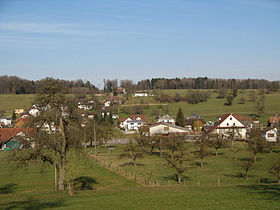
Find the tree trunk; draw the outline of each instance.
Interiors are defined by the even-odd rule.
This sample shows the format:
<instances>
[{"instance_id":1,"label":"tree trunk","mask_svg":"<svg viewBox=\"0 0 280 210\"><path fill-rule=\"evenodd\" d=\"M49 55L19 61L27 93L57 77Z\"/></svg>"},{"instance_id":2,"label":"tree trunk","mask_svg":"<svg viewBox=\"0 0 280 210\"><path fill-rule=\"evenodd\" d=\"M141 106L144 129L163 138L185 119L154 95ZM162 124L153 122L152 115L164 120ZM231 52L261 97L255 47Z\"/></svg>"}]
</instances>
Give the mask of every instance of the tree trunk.
<instances>
[{"instance_id":1,"label":"tree trunk","mask_svg":"<svg viewBox=\"0 0 280 210\"><path fill-rule=\"evenodd\" d=\"M200 167L202 167L203 166L202 159L201 157L200 162Z\"/></svg>"},{"instance_id":2,"label":"tree trunk","mask_svg":"<svg viewBox=\"0 0 280 210\"><path fill-rule=\"evenodd\" d=\"M58 190L64 190L65 188L65 176L66 170L64 157L61 157L59 165L59 170L58 185Z\"/></svg>"},{"instance_id":3,"label":"tree trunk","mask_svg":"<svg viewBox=\"0 0 280 210\"><path fill-rule=\"evenodd\" d=\"M255 153L254 156L254 163L256 163L257 157Z\"/></svg>"},{"instance_id":4,"label":"tree trunk","mask_svg":"<svg viewBox=\"0 0 280 210\"><path fill-rule=\"evenodd\" d=\"M276 183L280 184L280 172L278 175L278 182Z\"/></svg>"},{"instance_id":5,"label":"tree trunk","mask_svg":"<svg viewBox=\"0 0 280 210\"><path fill-rule=\"evenodd\" d=\"M177 174L177 183L180 184L181 183L181 179L182 179L180 174Z\"/></svg>"},{"instance_id":6,"label":"tree trunk","mask_svg":"<svg viewBox=\"0 0 280 210\"><path fill-rule=\"evenodd\" d=\"M61 147L59 153L60 153L59 164L59 171L58 186L58 190L65 190L65 184L66 166L66 138L64 130L64 126L62 116L60 119L60 127L62 136L61 141Z\"/></svg>"},{"instance_id":7,"label":"tree trunk","mask_svg":"<svg viewBox=\"0 0 280 210\"><path fill-rule=\"evenodd\" d=\"M216 156L218 156L218 149L216 149Z\"/></svg>"},{"instance_id":8,"label":"tree trunk","mask_svg":"<svg viewBox=\"0 0 280 210\"><path fill-rule=\"evenodd\" d=\"M246 179L247 181L248 177L248 168L247 170L246 168L245 173L244 179Z\"/></svg>"}]
</instances>

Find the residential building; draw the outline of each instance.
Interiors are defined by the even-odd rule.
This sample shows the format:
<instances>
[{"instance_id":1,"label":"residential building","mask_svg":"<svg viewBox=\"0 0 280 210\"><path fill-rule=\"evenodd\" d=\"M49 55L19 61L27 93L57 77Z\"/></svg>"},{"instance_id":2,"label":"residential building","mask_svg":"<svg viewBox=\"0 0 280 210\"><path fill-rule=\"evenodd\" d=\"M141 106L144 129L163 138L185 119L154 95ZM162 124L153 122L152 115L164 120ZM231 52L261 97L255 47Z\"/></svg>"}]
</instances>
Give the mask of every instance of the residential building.
<instances>
[{"instance_id":1,"label":"residential building","mask_svg":"<svg viewBox=\"0 0 280 210\"><path fill-rule=\"evenodd\" d=\"M11 118L10 118L6 116L2 116L1 118L0 116L0 122L5 126L10 126L12 122Z\"/></svg>"},{"instance_id":2,"label":"residential building","mask_svg":"<svg viewBox=\"0 0 280 210\"><path fill-rule=\"evenodd\" d=\"M175 123L175 122L174 118L167 114L166 114L162 116L160 118L159 116L158 123L170 123L174 125Z\"/></svg>"},{"instance_id":3,"label":"residential building","mask_svg":"<svg viewBox=\"0 0 280 210\"><path fill-rule=\"evenodd\" d=\"M148 91L138 91L134 93L134 96L137 97L144 97L148 96Z\"/></svg>"},{"instance_id":4,"label":"residential building","mask_svg":"<svg viewBox=\"0 0 280 210\"><path fill-rule=\"evenodd\" d=\"M277 138L278 132L276 131L278 131L276 127L274 126L270 126L266 128L262 131L262 133L265 139L269 142L277 142Z\"/></svg>"},{"instance_id":5,"label":"residential building","mask_svg":"<svg viewBox=\"0 0 280 210\"><path fill-rule=\"evenodd\" d=\"M223 138L229 138L232 134L234 138L243 140L246 139L247 131L252 127L253 121L251 118L243 115L235 114L225 114L218 118L218 122L208 131L208 134L213 134L221 136Z\"/></svg>"}]
</instances>

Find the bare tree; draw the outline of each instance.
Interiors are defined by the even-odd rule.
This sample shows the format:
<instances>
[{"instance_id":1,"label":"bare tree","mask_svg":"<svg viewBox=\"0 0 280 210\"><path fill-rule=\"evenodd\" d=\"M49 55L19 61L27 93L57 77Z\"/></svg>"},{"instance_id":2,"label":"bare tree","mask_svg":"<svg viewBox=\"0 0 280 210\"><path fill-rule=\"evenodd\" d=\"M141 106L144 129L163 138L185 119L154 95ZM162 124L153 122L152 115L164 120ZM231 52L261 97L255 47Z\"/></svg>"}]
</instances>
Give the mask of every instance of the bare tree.
<instances>
[{"instance_id":1,"label":"bare tree","mask_svg":"<svg viewBox=\"0 0 280 210\"><path fill-rule=\"evenodd\" d=\"M166 147L169 152L170 150L170 155L171 159L173 159L174 153L177 151L181 150L181 146L182 148L183 146L184 141L182 136L172 135L170 136L169 136L167 140L165 142L165 147Z\"/></svg>"},{"instance_id":2,"label":"bare tree","mask_svg":"<svg viewBox=\"0 0 280 210\"><path fill-rule=\"evenodd\" d=\"M203 165L203 159L210 154L208 150L208 140L205 134L202 134L201 139L195 143L197 145L198 149L198 150L195 151L195 156L200 159L200 167L204 166Z\"/></svg>"},{"instance_id":3,"label":"bare tree","mask_svg":"<svg viewBox=\"0 0 280 210\"><path fill-rule=\"evenodd\" d=\"M277 176L277 183L280 184L280 162L278 159L278 161L274 163L270 169L270 173L276 176Z\"/></svg>"},{"instance_id":4,"label":"bare tree","mask_svg":"<svg viewBox=\"0 0 280 210\"><path fill-rule=\"evenodd\" d=\"M65 190L65 179L67 167L67 154L70 149L73 149L78 152L82 152L81 137L81 127L77 119L76 108L76 102L75 102L64 94L63 88L57 80L51 79L47 79L45 82L36 98L36 103L41 112L34 120L35 125L39 128L38 136L33 143L35 144L35 149L28 149L11 154L11 159L17 163L17 166L27 166L30 162L37 161L54 165L58 172L58 181L57 186L58 190Z\"/></svg>"},{"instance_id":5,"label":"bare tree","mask_svg":"<svg viewBox=\"0 0 280 210\"><path fill-rule=\"evenodd\" d=\"M123 151L120 155L119 157L121 158L125 158L126 157L131 159L132 161L131 163L135 168L136 164L136 160L139 158L143 158L144 155L143 154L142 149L138 147L138 145L133 144L132 141L129 141L129 142Z\"/></svg>"},{"instance_id":6,"label":"bare tree","mask_svg":"<svg viewBox=\"0 0 280 210\"><path fill-rule=\"evenodd\" d=\"M217 136L216 139L212 139L209 141L209 145L215 149L215 153L217 157L218 155L218 150L225 147L227 145L227 141L219 136Z\"/></svg>"},{"instance_id":7,"label":"bare tree","mask_svg":"<svg viewBox=\"0 0 280 210\"><path fill-rule=\"evenodd\" d=\"M240 167L244 170L244 179L248 179L248 173L250 169L254 168L254 159L250 158L249 159L240 163Z\"/></svg>"},{"instance_id":8,"label":"bare tree","mask_svg":"<svg viewBox=\"0 0 280 210\"><path fill-rule=\"evenodd\" d=\"M260 128L256 127L258 128L252 128L249 133L248 146L249 150L253 152L254 156L254 162L256 162L257 157L257 153L264 152L267 147L267 143L265 139L264 138L261 133Z\"/></svg>"},{"instance_id":9,"label":"bare tree","mask_svg":"<svg viewBox=\"0 0 280 210\"><path fill-rule=\"evenodd\" d=\"M185 147L180 147L180 149L176 151L173 155L173 158L171 158L171 155L167 154L166 153L165 157L164 157L167 162L169 166L175 169L177 173L176 175L177 183L180 184L181 182L183 173L190 167L190 164L186 164L188 163L192 160L189 158L185 149Z\"/></svg>"}]
</instances>

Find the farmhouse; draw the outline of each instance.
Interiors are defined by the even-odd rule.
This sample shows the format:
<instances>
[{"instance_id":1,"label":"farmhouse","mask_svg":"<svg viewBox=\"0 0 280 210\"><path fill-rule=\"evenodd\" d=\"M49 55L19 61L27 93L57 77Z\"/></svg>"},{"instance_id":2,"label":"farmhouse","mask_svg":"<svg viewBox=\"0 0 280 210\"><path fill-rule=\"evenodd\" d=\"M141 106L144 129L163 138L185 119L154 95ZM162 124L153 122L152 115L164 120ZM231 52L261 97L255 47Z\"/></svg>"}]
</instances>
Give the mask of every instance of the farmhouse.
<instances>
[{"instance_id":1,"label":"farmhouse","mask_svg":"<svg viewBox=\"0 0 280 210\"><path fill-rule=\"evenodd\" d=\"M138 91L134 93L134 96L137 97L144 97L148 96L148 91Z\"/></svg>"},{"instance_id":2,"label":"farmhouse","mask_svg":"<svg viewBox=\"0 0 280 210\"><path fill-rule=\"evenodd\" d=\"M34 117L36 117L39 113L39 109L37 105L34 104L29 108L28 113L30 114Z\"/></svg>"},{"instance_id":3,"label":"farmhouse","mask_svg":"<svg viewBox=\"0 0 280 210\"><path fill-rule=\"evenodd\" d=\"M276 142L277 140L277 131L278 131L276 127L274 126L270 126L268 127L262 131L262 133L265 139L269 142Z\"/></svg>"},{"instance_id":4,"label":"farmhouse","mask_svg":"<svg viewBox=\"0 0 280 210\"><path fill-rule=\"evenodd\" d=\"M21 139L24 138L28 139L28 140L36 136L36 128L0 128L0 150L4 150L5 151L15 149L20 149L24 146L21 143Z\"/></svg>"},{"instance_id":5,"label":"farmhouse","mask_svg":"<svg viewBox=\"0 0 280 210\"><path fill-rule=\"evenodd\" d=\"M170 123L174 125L175 123L175 119L174 121L173 117L169 116L171 115L166 114L161 117L159 117L158 122L159 123Z\"/></svg>"},{"instance_id":6,"label":"farmhouse","mask_svg":"<svg viewBox=\"0 0 280 210\"><path fill-rule=\"evenodd\" d=\"M232 133L234 137L238 139L246 139L247 130L252 127L253 120L249 117L237 114L226 114L219 117L218 121L208 132L208 134L216 134L222 137L223 138L228 138Z\"/></svg>"}]
</instances>

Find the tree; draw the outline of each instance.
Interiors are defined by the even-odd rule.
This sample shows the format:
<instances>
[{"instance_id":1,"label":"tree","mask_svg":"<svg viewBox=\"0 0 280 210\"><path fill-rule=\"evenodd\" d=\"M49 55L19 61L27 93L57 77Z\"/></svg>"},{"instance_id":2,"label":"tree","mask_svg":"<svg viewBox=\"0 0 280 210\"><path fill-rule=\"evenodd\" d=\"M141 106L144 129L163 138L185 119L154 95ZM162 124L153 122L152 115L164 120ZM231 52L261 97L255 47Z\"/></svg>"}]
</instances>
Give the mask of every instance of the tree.
<instances>
[{"instance_id":1,"label":"tree","mask_svg":"<svg viewBox=\"0 0 280 210\"><path fill-rule=\"evenodd\" d=\"M277 184L280 184L280 161L279 160L275 162L270 169L270 173L276 176L277 176Z\"/></svg>"},{"instance_id":2,"label":"tree","mask_svg":"<svg viewBox=\"0 0 280 210\"><path fill-rule=\"evenodd\" d=\"M40 113L34 120L35 125L39 128L38 136L33 143L35 144L35 148L27 149L23 151L19 151L12 155L11 159L17 163L17 166L27 166L29 162L38 161L49 164L54 165L58 171L58 179L57 186L58 190L64 190L66 185L65 180L67 168L67 155L69 150L72 149L77 152L82 152L81 137L82 136L81 129L76 112L76 102L71 98L65 96L63 87L57 80L51 79L46 79L39 92L36 98L36 103L39 107ZM55 126L51 126L53 122Z\"/></svg>"},{"instance_id":3,"label":"tree","mask_svg":"<svg viewBox=\"0 0 280 210\"><path fill-rule=\"evenodd\" d=\"M190 167L187 163L191 161L191 160L188 156L186 152L185 147L182 146L174 153L172 159L170 154L165 154L165 157L164 157L167 162L169 166L175 169L177 173L176 175L177 183L180 184L181 182L183 173L187 170L186 169Z\"/></svg>"},{"instance_id":4,"label":"tree","mask_svg":"<svg viewBox=\"0 0 280 210\"><path fill-rule=\"evenodd\" d=\"M223 104L230 106L231 106L234 98L232 95L228 95L226 99L226 102Z\"/></svg>"},{"instance_id":5,"label":"tree","mask_svg":"<svg viewBox=\"0 0 280 210\"><path fill-rule=\"evenodd\" d=\"M16 119L16 115L15 111L13 111L12 116L12 118L11 118L14 123Z\"/></svg>"},{"instance_id":6,"label":"tree","mask_svg":"<svg viewBox=\"0 0 280 210\"><path fill-rule=\"evenodd\" d=\"M184 127L185 122L184 121L184 115L182 111L181 107L180 107L177 113L175 124L178 126Z\"/></svg>"},{"instance_id":7,"label":"tree","mask_svg":"<svg viewBox=\"0 0 280 210\"><path fill-rule=\"evenodd\" d=\"M262 95L260 100L256 101L256 108L257 116L260 116L265 113L265 104L264 106L265 102L265 96L264 94Z\"/></svg>"},{"instance_id":8,"label":"tree","mask_svg":"<svg viewBox=\"0 0 280 210\"><path fill-rule=\"evenodd\" d=\"M226 94L227 94L227 90L224 88L222 88L218 90L218 94L217 98L225 98Z\"/></svg>"},{"instance_id":9,"label":"tree","mask_svg":"<svg viewBox=\"0 0 280 210\"><path fill-rule=\"evenodd\" d=\"M167 141L165 141L165 147L166 147L168 151L170 151L171 155L170 153L170 156L172 160L175 152L180 150L183 146L184 140L183 142L183 137L174 135L172 135L168 137Z\"/></svg>"},{"instance_id":10,"label":"tree","mask_svg":"<svg viewBox=\"0 0 280 210\"><path fill-rule=\"evenodd\" d=\"M200 167L204 166L203 165L203 159L210 154L208 150L208 140L205 134L202 134L201 138L200 140L195 142L196 146L197 144L198 150L195 151L195 156L200 159Z\"/></svg>"},{"instance_id":11,"label":"tree","mask_svg":"<svg viewBox=\"0 0 280 210\"><path fill-rule=\"evenodd\" d=\"M240 162L240 167L245 171L244 174L244 179L248 179L248 174L249 170L253 168L254 166L254 161L255 163L254 159L250 158L248 160L244 161L241 163Z\"/></svg>"},{"instance_id":12,"label":"tree","mask_svg":"<svg viewBox=\"0 0 280 210\"><path fill-rule=\"evenodd\" d=\"M126 157L131 159L132 160L131 163L133 166L134 168L136 165L136 159L141 158L143 158L143 153L141 149L137 145L133 144L131 140L129 142L123 151L119 156L120 158L124 158Z\"/></svg>"},{"instance_id":13,"label":"tree","mask_svg":"<svg viewBox=\"0 0 280 210\"><path fill-rule=\"evenodd\" d=\"M239 100L239 104L245 104L246 101L244 97L242 96Z\"/></svg>"},{"instance_id":14,"label":"tree","mask_svg":"<svg viewBox=\"0 0 280 210\"><path fill-rule=\"evenodd\" d=\"M260 130L261 129L257 127L255 128L251 128L250 133L249 131L248 146L249 150L253 152L254 156L254 162L256 162L257 157L257 153L262 152L264 152L267 146L266 141L262 135Z\"/></svg>"},{"instance_id":15,"label":"tree","mask_svg":"<svg viewBox=\"0 0 280 210\"><path fill-rule=\"evenodd\" d=\"M237 97L238 91L238 89L233 89L232 95L233 97Z\"/></svg>"},{"instance_id":16,"label":"tree","mask_svg":"<svg viewBox=\"0 0 280 210\"><path fill-rule=\"evenodd\" d=\"M219 137L221 136L217 136L216 139L211 140L209 141L209 145L215 149L215 153L217 157L218 155L218 150L226 146L227 142L225 139L221 138Z\"/></svg>"}]
</instances>

